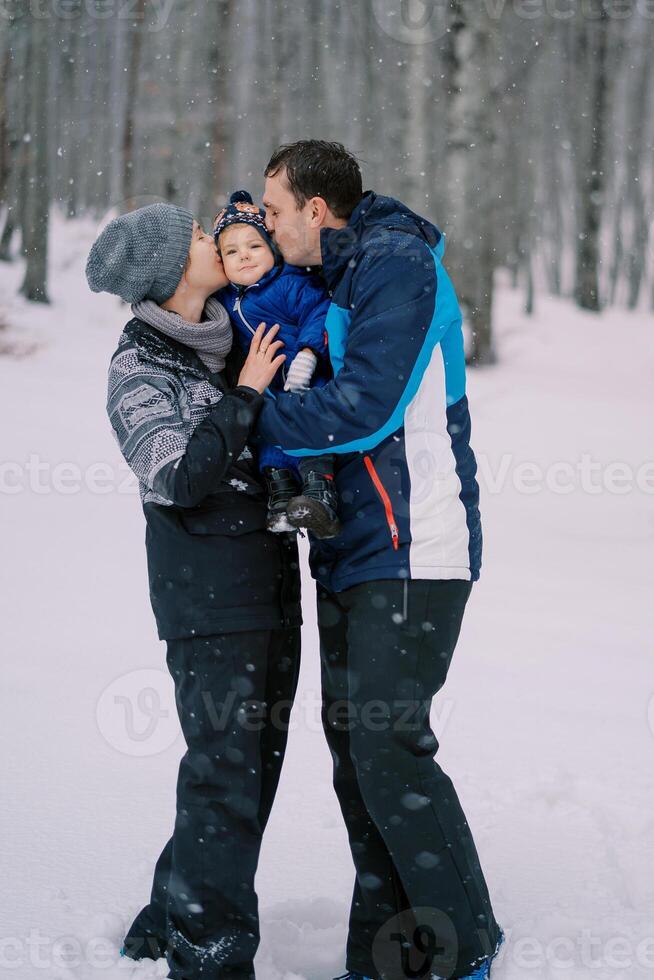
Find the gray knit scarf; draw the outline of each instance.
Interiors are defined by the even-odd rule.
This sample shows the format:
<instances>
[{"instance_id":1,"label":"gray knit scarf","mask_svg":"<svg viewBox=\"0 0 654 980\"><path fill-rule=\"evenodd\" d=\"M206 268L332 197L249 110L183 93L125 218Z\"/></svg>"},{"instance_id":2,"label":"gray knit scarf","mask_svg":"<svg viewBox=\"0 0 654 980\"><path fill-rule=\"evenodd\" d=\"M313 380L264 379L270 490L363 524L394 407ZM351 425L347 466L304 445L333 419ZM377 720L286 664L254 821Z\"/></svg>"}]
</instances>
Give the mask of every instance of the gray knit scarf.
<instances>
[{"instance_id":1,"label":"gray knit scarf","mask_svg":"<svg viewBox=\"0 0 654 980\"><path fill-rule=\"evenodd\" d=\"M233 341L233 331L228 314L222 304L212 297L208 297L203 311L206 319L199 323L193 323L185 320L178 314L166 310L151 300L144 300L131 305L133 315L175 340L193 349L212 372L218 372L224 370L226 357L231 349Z\"/></svg>"}]
</instances>

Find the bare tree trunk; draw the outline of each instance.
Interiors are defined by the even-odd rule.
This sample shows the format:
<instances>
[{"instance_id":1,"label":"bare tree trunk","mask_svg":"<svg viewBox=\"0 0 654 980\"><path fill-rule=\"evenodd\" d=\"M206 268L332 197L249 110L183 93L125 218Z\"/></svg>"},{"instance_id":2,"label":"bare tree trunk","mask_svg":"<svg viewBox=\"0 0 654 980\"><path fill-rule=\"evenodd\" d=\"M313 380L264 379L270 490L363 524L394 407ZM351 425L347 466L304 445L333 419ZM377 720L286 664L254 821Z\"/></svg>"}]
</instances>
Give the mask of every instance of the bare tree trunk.
<instances>
[{"instance_id":1,"label":"bare tree trunk","mask_svg":"<svg viewBox=\"0 0 654 980\"><path fill-rule=\"evenodd\" d=\"M405 121L405 179L407 183L407 203L418 212L424 212L426 204L425 193L427 182L428 141L430 137L430 128L427 121L428 111L429 87L425 84L429 75L429 56L434 54L431 43L426 42L412 45L408 53L407 84L408 88L407 109L407 117Z\"/></svg>"},{"instance_id":2,"label":"bare tree trunk","mask_svg":"<svg viewBox=\"0 0 654 980\"><path fill-rule=\"evenodd\" d=\"M228 95L228 70L227 54L224 44L218 40L210 51L211 79L211 154L212 158L211 191L212 203L216 211L227 195L228 189L229 161L229 125L230 119ZM218 0L215 4L215 38L220 39L229 38L236 0Z\"/></svg>"},{"instance_id":3,"label":"bare tree trunk","mask_svg":"<svg viewBox=\"0 0 654 980\"><path fill-rule=\"evenodd\" d=\"M125 22L121 16L115 15L113 23L113 37L110 43L112 53L109 86L109 109L113 123L112 132L113 137L110 149L108 165L110 170L110 207L114 208L123 197L123 158L121 141L115 138L117 134L124 134L125 130L127 112L125 75L126 63L126 40L127 34Z\"/></svg>"},{"instance_id":4,"label":"bare tree trunk","mask_svg":"<svg viewBox=\"0 0 654 980\"><path fill-rule=\"evenodd\" d=\"M0 201L5 201L10 169L9 154L9 108L7 104L7 94L11 61L11 51L9 43L10 31L6 25L1 38L2 42L0 49Z\"/></svg>"},{"instance_id":5,"label":"bare tree trunk","mask_svg":"<svg viewBox=\"0 0 654 980\"><path fill-rule=\"evenodd\" d=\"M0 241L0 261L11 261L13 256L11 247L16 231L21 227L26 185L25 164L26 143L24 139L27 128L27 98L26 87L21 81L26 71L29 40L29 27L25 19L11 18L5 27L6 82L1 89L6 112L4 119L4 136L5 168L2 192L2 203L6 205L5 221Z\"/></svg>"},{"instance_id":6,"label":"bare tree trunk","mask_svg":"<svg viewBox=\"0 0 654 980\"><path fill-rule=\"evenodd\" d=\"M575 299L580 308L598 312L601 306L599 288L600 236L604 187L604 149L606 130L606 113L607 85L606 70L608 35L610 21L606 10L603 6L597 21L591 24L586 18L579 23L577 36L579 64L587 66L590 82L586 100L589 130L587 138L587 152L580 155L577 162L578 228L576 256Z\"/></svg>"},{"instance_id":7,"label":"bare tree trunk","mask_svg":"<svg viewBox=\"0 0 654 980\"><path fill-rule=\"evenodd\" d=\"M134 148L135 118L138 96L139 69L141 60L142 40L144 27L146 0L137 0L136 6L134 10L134 21L130 24L129 43L129 50L127 62L127 88L125 120L122 140L123 156L123 198L125 202L125 209L130 211L134 206L134 171L135 157Z\"/></svg>"},{"instance_id":8,"label":"bare tree trunk","mask_svg":"<svg viewBox=\"0 0 654 980\"><path fill-rule=\"evenodd\" d=\"M79 159L80 151L79 121L76 117L76 109L79 113L79 85L78 78L80 71L78 60L82 44L77 32L68 24L64 22L65 39L63 47L62 86L60 101L66 105L66 115L61 136L64 146L64 156L62 168L62 178L64 182L62 193L62 198L65 202L67 218L73 218L77 216L79 208L80 175L81 167Z\"/></svg>"},{"instance_id":9,"label":"bare tree trunk","mask_svg":"<svg viewBox=\"0 0 654 980\"><path fill-rule=\"evenodd\" d=\"M562 55L560 41L560 30L557 30L556 42L552 47L552 54L535 82L538 87L539 108L536 115L541 122L536 150L543 162L542 167L537 165L537 208L541 222L542 233L539 247L543 254L545 281L549 290L553 295L560 296L562 290L564 245L566 230L564 221L566 177L563 164L561 143L555 134L561 130L562 107L561 78ZM535 147L529 147L531 153Z\"/></svg>"},{"instance_id":10,"label":"bare tree trunk","mask_svg":"<svg viewBox=\"0 0 654 980\"><path fill-rule=\"evenodd\" d=\"M492 364L496 360L492 330L493 281L496 261L494 233L493 206L496 195L496 169L494 155L496 108L491 67L494 45L494 26L485 8L471 0L453 0L452 11L450 56L449 129L449 191L455 206L452 214L448 214L448 224L454 228L453 247L448 264L467 313L471 329L470 362L479 365Z\"/></svg>"},{"instance_id":11,"label":"bare tree trunk","mask_svg":"<svg viewBox=\"0 0 654 980\"><path fill-rule=\"evenodd\" d=\"M634 39L631 48L633 63L627 108L629 122L628 137L626 144L626 165L627 197L631 214L631 241L627 253L628 308L633 309L637 307L644 274L648 242L650 217L647 212L643 183L644 174L642 167L646 130L643 123L646 118L648 98L651 94L653 33L649 22L640 21L641 35Z\"/></svg>"},{"instance_id":12,"label":"bare tree trunk","mask_svg":"<svg viewBox=\"0 0 654 980\"><path fill-rule=\"evenodd\" d=\"M623 219L623 191L620 189L614 207L614 211L612 237L612 245L613 251L611 265L609 272L609 288L608 301L610 305L614 304L616 299L618 284L624 256L623 247L622 221Z\"/></svg>"},{"instance_id":13,"label":"bare tree trunk","mask_svg":"<svg viewBox=\"0 0 654 980\"><path fill-rule=\"evenodd\" d=\"M47 21L33 15L30 20L29 73L30 82L29 101L29 130L26 135L27 145L26 171L28 183L28 189L23 218L23 249L26 260L25 274L20 290L28 300L44 303L49 302L47 291L47 268L50 191L48 141L49 95L49 67Z\"/></svg>"}]
</instances>

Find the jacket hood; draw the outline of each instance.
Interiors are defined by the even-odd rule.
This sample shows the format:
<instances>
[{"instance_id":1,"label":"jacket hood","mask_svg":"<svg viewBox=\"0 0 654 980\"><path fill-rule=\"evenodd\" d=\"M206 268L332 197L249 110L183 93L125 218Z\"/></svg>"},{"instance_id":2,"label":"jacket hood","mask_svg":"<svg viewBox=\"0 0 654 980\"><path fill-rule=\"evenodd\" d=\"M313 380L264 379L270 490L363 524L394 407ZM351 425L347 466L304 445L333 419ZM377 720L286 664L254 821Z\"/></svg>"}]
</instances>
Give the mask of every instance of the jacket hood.
<instances>
[{"instance_id":1,"label":"jacket hood","mask_svg":"<svg viewBox=\"0 0 654 980\"><path fill-rule=\"evenodd\" d=\"M363 197L353 212L346 226L336 229L322 229L320 238L323 263L323 274L330 288L334 287L343 274L355 252L374 241L378 244L383 240L385 232L397 231L416 236L422 240L431 248L435 248L440 258L444 250L444 235L435 224L417 214L397 199L377 194L370 190L365 192Z\"/></svg>"}]
</instances>

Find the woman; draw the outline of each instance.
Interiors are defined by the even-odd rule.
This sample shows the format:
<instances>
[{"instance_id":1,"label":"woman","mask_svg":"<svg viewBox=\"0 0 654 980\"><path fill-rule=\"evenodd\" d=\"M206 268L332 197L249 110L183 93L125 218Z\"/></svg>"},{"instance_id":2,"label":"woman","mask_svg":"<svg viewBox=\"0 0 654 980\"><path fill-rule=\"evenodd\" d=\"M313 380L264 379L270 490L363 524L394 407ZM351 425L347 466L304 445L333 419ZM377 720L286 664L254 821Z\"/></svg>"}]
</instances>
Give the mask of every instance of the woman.
<instances>
[{"instance_id":1,"label":"woman","mask_svg":"<svg viewBox=\"0 0 654 980\"><path fill-rule=\"evenodd\" d=\"M108 412L121 452L138 478L145 517L150 595L160 638L167 642L167 664L175 683L176 703L187 749L179 768L175 830L157 863L150 901L129 928L122 952L133 959L167 955L171 978L250 980L259 937L254 879L262 836L278 784L299 663L301 612L297 545L293 535L276 535L266 531L266 494L247 443L267 388L284 359L273 329L258 328L234 385L235 366L225 365L233 337L228 315L211 294L228 283L212 237L204 233L188 211L162 202L112 220L94 244L86 267L91 290L114 293L131 303L134 316L125 327L109 367Z\"/></svg>"}]
</instances>

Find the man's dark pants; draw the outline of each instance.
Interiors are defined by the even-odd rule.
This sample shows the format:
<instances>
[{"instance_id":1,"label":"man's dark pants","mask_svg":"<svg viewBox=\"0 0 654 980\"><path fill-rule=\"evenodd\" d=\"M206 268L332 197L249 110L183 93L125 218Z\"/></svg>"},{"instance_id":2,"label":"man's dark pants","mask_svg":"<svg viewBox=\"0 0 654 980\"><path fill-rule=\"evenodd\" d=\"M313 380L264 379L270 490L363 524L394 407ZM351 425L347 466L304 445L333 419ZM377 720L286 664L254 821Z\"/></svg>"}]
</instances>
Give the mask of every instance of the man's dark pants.
<instances>
[{"instance_id":1,"label":"man's dark pants","mask_svg":"<svg viewBox=\"0 0 654 980\"><path fill-rule=\"evenodd\" d=\"M370 977L426 976L430 973L451 977L465 976L483 958L494 951L499 933L472 835L451 781L433 758L439 746L428 719L433 695L444 685L472 584L466 581L386 580L362 583L335 594L317 585L323 692L323 725L334 763L334 784L347 829L356 874L347 945L347 968ZM414 948L401 954L403 936ZM402 923L394 920L403 911Z\"/></svg>"},{"instance_id":2,"label":"man's dark pants","mask_svg":"<svg viewBox=\"0 0 654 980\"><path fill-rule=\"evenodd\" d=\"M257 630L167 641L167 663L175 683L176 704L187 749L180 764L177 786L177 813L173 835L157 860L150 903L138 914L125 939L126 954L134 958L167 956L172 979L179 980L249 980L254 976L253 961L259 941L258 908L254 882L261 842L278 785L287 740L289 716L297 685L300 654L300 627L271 630Z\"/></svg>"}]
</instances>

